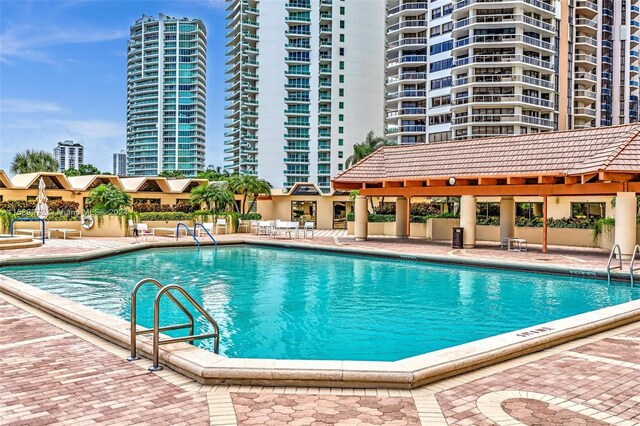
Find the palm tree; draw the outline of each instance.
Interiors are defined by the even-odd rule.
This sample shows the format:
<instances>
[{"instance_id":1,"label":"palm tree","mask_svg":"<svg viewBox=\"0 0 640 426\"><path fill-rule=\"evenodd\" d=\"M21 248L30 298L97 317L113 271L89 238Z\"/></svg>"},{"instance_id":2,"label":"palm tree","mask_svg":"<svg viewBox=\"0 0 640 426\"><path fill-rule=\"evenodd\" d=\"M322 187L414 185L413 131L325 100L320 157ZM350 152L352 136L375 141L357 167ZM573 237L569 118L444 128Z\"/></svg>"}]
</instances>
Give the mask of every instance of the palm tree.
<instances>
[{"instance_id":1,"label":"palm tree","mask_svg":"<svg viewBox=\"0 0 640 426\"><path fill-rule=\"evenodd\" d=\"M196 177L198 179L207 179L210 181L216 181L227 180L231 176L228 170L222 171L221 167L218 167L214 170L209 170L203 171L198 173Z\"/></svg>"},{"instance_id":2,"label":"palm tree","mask_svg":"<svg viewBox=\"0 0 640 426\"><path fill-rule=\"evenodd\" d=\"M58 170L59 164L52 155L45 151L28 150L16 154L11 164L10 169L11 173L15 174L19 174L41 172L55 172Z\"/></svg>"},{"instance_id":3,"label":"palm tree","mask_svg":"<svg viewBox=\"0 0 640 426\"><path fill-rule=\"evenodd\" d=\"M185 176L182 171L176 170L164 170L158 175L161 177L177 179L181 179L185 178Z\"/></svg>"},{"instance_id":4,"label":"palm tree","mask_svg":"<svg viewBox=\"0 0 640 426\"><path fill-rule=\"evenodd\" d=\"M257 178L256 176L248 175L234 175L229 180L229 186L232 191L237 194L242 194L243 196L241 207L241 213L246 213L246 201L249 195L254 196L248 210L251 211L253 208L257 198L260 194L271 195L271 184L265 180Z\"/></svg>"},{"instance_id":5,"label":"palm tree","mask_svg":"<svg viewBox=\"0 0 640 426\"><path fill-rule=\"evenodd\" d=\"M102 184L91 190L86 201L96 210L111 211L116 211L131 205L131 196L123 191L117 188L112 184Z\"/></svg>"},{"instance_id":6,"label":"palm tree","mask_svg":"<svg viewBox=\"0 0 640 426\"><path fill-rule=\"evenodd\" d=\"M77 169L73 168L69 168L64 171L64 174L69 177L77 176L90 175L96 175L103 174L97 167L91 164L83 164Z\"/></svg>"},{"instance_id":7,"label":"palm tree","mask_svg":"<svg viewBox=\"0 0 640 426\"><path fill-rule=\"evenodd\" d=\"M207 206L208 210L218 211L226 209L229 205L233 203L233 195L227 188L216 185L203 185L194 188L191 192L191 203L195 205L200 205L204 202Z\"/></svg>"},{"instance_id":8,"label":"palm tree","mask_svg":"<svg viewBox=\"0 0 640 426\"><path fill-rule=\"evenodd\" d=\"M386 140L384 138L375 136L373 131L370 131L367 135L364 141L353 146L354 153L345 160L345 168L351 167L371 154L381 147L386 146L395 145L395 142Z\"/></svg>"}]
</instances>

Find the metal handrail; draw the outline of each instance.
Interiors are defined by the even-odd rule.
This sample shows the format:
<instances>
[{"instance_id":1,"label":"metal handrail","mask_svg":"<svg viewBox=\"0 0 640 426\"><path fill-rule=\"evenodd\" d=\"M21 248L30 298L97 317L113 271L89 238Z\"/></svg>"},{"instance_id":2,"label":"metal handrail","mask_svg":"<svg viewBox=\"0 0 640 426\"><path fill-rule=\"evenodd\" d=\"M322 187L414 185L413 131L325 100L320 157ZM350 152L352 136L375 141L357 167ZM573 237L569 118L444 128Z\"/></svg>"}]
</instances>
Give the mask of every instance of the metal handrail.
<instances>
[{"instance_id":1,"label":"metal handrail","mask_svg":"<svg viewBox=\"0 0 640 426\"><path fill-rule=\"evenodd\" d=\"M634 267L635 262L636 258L636 254L640 254L640 245L635 245L631 259L630 266L630 275L631 287L634 287L634 273L636 270L640 270L640 266L638 267Z\"/></svg>"},{"instance_id":2,"label":"metal handrail","mask_svg":"<svg viewBox=\"0 0 640 426\"><path fill-rule=\"evenodd\" d=\"M44 246L45 242L45 227L46 227L44 219L40 218L16 218L11 220L10 225L10 234L13 238L14 234L14 222L25 222L40 221L42 225L41 234L42 232L42 243Z\"/></svg>"},{"instance_id":3,"label":"metal handrail","mask_svg":"<svg viewBox=\"0 0 640 426\"><path fill-rule=\"evenodd\" d=\"M155 297L154 304L154 317L153 342L153 363L149 370L154 371L161 370L163 367L159 365L159 346L165 344L204 339L209 338L214 338L214 353L219 353L219 327L216 321L193 299L185 289L178 285L174 284L163 286ZM171 338L160 341L160 337L159 333L162 329L159 327L160 311L160 300L165 293L170 296L169 290L178 290L212 326L215 332L196 335L192 334L184 337Z\"/></svg>"},{"instance_id":4,"label":"metal handrail","mask_svg":"<svg viewBox=\"0 0 640 426\"><path fill-rule=\"evenodd\" d=\"M620 244L615 244L612 249L608 260L607 267L607 272L608 284L610 287L611 281L611 270L618 269L622 270L622 256L621 249L619 245ZM617 249L619 264L618 266L612 267L611 265L613 258L614 254L616 253L616 249Z\"/></svg>"},{"instance_id":5,"label":"metal handrail","mask_svg":"<svg viewBox=\"0 0 640 426\"><path fill-rule=\"evenodd\" d=\"M131 317L130 346L131 350L130 357L126 358L130 361L139 360L140 358L137 353L137 335L149 334L153 332L153 329L145 329L137 330L137 293L140 287L149 283L154 284L159 290L163 288L162 284L153 278L146 278L139 281L134 287L131 293ZM193 335L194 331L194 320L193 316L176 298L169 294L168 296L181 311L186 314L189 320L189 323L163 327L159 330L164 331L180 329L190 327L190 335Z\"/></svg>"},{"instance_id":6,"label":"metal handrail","mask_svg":"<svg viewBox=\"0 0 640 426\"><path fill-rule=\"evenodd\" d=\"M193 233L194 234L196 234L196 229L199 225L211 239L214 243L216 248L217 248L218 244L216 240L215 239L206 228L203 223L197 222L194 224Z\"/></svg>"},{"instance_id":7,"label":"metal handrail","mask_svg":"<svg viewBox=\"0 0 640 426\"><path fill-rule=\"evenodd\" d=\"M176 232L176 241L178 241L179 237L179 230L180 226L182 226L186 229L187 233L191 235L198 246L199 247L200 247L200 243L195 234L191 232L190 228L185 224L185 223L181 222L177 224L175 234Z\"/></svg>"}]
</instances>

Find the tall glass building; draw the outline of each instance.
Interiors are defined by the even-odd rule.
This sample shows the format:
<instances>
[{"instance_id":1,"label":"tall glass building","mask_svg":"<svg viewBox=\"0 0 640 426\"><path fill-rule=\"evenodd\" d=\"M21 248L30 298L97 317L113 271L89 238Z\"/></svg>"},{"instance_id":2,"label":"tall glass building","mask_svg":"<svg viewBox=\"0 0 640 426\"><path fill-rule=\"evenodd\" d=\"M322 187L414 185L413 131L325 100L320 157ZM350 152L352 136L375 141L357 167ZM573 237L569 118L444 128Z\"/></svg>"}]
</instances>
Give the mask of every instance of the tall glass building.
<instances>
[{"instance_id":1,"label":"tall glass building","mask_svg":"<svg viewBox=\"0 0 640 426\"><path fill-rule=\"evenodd\" d=\"M231 172L256 175L267 180L276 187L289 189L298 182L314 182L325 192L330 191L330 179L344 169L345 160L353 153L353 145L364 140L369 130L382 137L384 125L384 107L385 1L292 0L284 1L227 0L227 121L225 168Z\"/></svg>"},{"instance_id":2,"label":"tall glass building","mask_svg":"<svg viewBox=\"0 0 640 426\"><path fill-rule=\"evenodd\" d=\"M127 175L132 176L156 175L167 170L178 170L187 176L194 176L205 168L206 60L206 29L201 19L175 18L160 14L158 19L144 15L131 26L127 60Z\"/></svg>"}]
</instances>

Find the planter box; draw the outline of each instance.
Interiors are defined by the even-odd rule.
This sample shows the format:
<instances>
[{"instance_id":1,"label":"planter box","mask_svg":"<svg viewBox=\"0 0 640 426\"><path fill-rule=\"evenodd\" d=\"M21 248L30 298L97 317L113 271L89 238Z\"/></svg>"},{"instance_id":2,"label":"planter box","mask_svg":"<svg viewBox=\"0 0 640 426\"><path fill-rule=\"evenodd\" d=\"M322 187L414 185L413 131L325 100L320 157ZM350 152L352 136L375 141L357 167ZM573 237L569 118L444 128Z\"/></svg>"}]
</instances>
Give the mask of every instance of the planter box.
<instances>
[{"instance_id":1,"label":"planter box","mask_svg":"<svg viewBox=\"0 0 640 426\"><path fill-rule=\"evenodd\" d=\"M500 226L484 225L476 225L476 241L499 241L500 235Z\"/></svg>"},{"instance_id":2,"label":"planter box","mask_svg":"<svg viewBox=\"0 0 640 426\"><path fill-rule=\"evenodd\" d=\"M427 239L432 240L441 240L450 241L452 238L452 227L458 227L460 223L459 219L455 218L431 218L426 220L426 235Z\"/></svg>"},{"instance_id":3,"label":"planter box","mask_svg":"<svg viewBox=\"0 0 640 426\"><path fill-rule=\"evenodd\" d=\"M425 238L426 236L426 224L424 223L410 223L410 236L413 237Z\"/></svg>"},{"instance_id":4,"label":"planter box","mask_svg":"<svg viewBox=\"0 0 640 426\"><path fill-rule=\"evenodd\" d=\"M82 228L82 235L89 237L122 237L126 236L127 226L127 219L114 216L105 216L100 220L94 215L94 224L93 228L89 229Z\"/></svg>"}]
</instances>

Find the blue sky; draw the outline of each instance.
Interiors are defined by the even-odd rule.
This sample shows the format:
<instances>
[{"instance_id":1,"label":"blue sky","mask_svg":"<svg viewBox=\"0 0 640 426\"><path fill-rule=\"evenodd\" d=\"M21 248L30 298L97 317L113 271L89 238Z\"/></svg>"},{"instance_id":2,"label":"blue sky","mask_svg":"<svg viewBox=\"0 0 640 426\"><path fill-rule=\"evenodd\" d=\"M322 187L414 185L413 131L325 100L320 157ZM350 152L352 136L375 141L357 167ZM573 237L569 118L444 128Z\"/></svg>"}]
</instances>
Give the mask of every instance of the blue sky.
<instances>
[{"instance_id":1,"label":"blue sky","mask_svg":"<svg viewBox=\"0 0 640 426\"><path fill-rule=\"evenodd\" d=\"M70 139L85 145L85 161L109 173L112 168L112 154L126 147L126 52L129 27L143 14L157 17L160 12L170 16L201 18L207 27L207 164L223 165L225 13L223 0L124 1L80 0L56 1L34 0L0 0L0 169L7 170L15 153L30 148L51 151L59 140Z\"/></svg>"}]
</instances>

